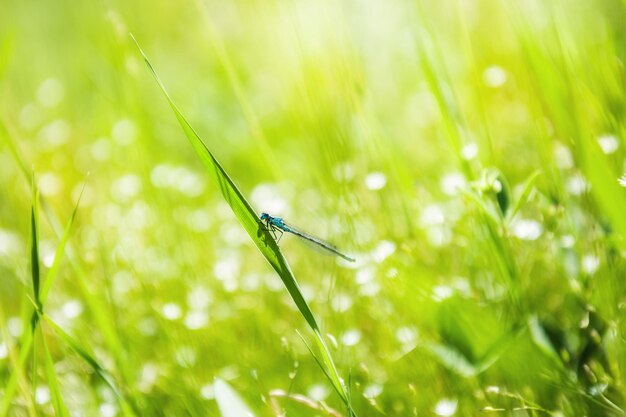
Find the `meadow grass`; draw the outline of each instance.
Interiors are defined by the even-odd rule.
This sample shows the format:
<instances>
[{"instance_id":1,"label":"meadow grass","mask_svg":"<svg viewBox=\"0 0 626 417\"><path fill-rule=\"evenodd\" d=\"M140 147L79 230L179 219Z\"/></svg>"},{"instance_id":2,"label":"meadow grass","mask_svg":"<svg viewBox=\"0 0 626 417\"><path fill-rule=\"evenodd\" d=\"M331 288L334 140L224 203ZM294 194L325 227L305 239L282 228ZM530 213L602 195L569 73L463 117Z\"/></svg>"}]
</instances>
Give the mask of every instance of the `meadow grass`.
<instances>
[{"instance_id":1,"label":"meadow grass","mask_svg":"<svg viewBox=\"0 0 626 417\"><path fill-rule=\"evenodd\" d=\"M617 180L625 171L624 71L626 5L625 1L392 1L188 2L109 2L97 5L62 1L55 3L5 1L0 20L0 416L44 415L397 416L438 415L618 416L626 414L625 284L626 191ZM279 247L257 218L261 212L279 215L354 254L354 265L309 250L285 236ZM150 59L147 67L129 32L133 33Z\"/></svg>"}]
</instances>

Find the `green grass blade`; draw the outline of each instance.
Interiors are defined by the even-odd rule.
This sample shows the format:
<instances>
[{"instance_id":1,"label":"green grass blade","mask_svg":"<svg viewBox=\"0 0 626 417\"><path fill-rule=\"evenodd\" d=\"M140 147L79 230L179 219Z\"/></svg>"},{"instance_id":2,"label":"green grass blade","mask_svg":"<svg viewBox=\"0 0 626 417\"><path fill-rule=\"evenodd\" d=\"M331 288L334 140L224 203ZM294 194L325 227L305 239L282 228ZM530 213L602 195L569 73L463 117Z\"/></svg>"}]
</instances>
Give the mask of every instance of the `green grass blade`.
<instances>
[{"instance_id":1,"label":"green grass blade","mask_svg":"<svg viewBox=\"0 0 626 417\"><path fill-rule=\"evenodd\" d=\"M333 385L340 388L342 401L351 409L348 399L329 351L325 343L318 325L308 304L304 298L297 282L284 256L268 230L263 226L256 213L232 180L195 131L180 112L168 94L164 85L142 49L133 37L138 48L173 111L187 138L206 168L208 173L217 185L223 197L257 247L280 277L299 310L315 334L316 341L322 353L323 361L331 378ZM352 410L350 415L354 415Z\"/></svg>"},{"instance_id":2,"label":"green grass blade","mask_svg":"<svg viewBox=\"0 0 626 417\"><path fill-rule=\"evenodd\" d=\"M41 312L49 291L58 271L59 264L67 242L80 200L80 196L66 227L60 243L57 248L52 266L46 275L47 276L40 290L40 277L38 245L38 206L37 204L39 196L33 177L33 190L31 214L31 275L33 283L35 310L32 314L30 322L30 332L25 332L21 344L20 354L17 366L21 370L23 369L31 350L35 345L34 335L38 324ZM12 374L7 383L2 405L0 407L0 416L5 416L8 411L17 386L17 378L19 373L16 369ZM35 381L36 369L36 362L33 362L33 381ZM45 355L49 355L44 341L43 343ZM57 410L57 415L61 415ZM35 361L35 355L32 360ZM49 366L46 362L46 368ZM50 384L50 378L48 378Z\"/></svg>"},{"instance_id":3,"label":"green grass blade","mask_svg":"<svg viewBox=\"0 0 626 417\"><path fill-rule=\"evenodd\" d=\"M56 416L60 416L62 417L69 416L69 413L64 403L59 384L54 368L54 364L45 339L45 335L41 332L42 347L44 355L45 370L47 381L51 396L52 403Z\"/></svg>"},{"instance_id":4,"label":"green grass blade","mask_svg":"<svg viewBox=\"0 0 626 417\"><path fill-rule=\"evenodd\" d=\"M110 315L102 298L92 291L90 278L84 268L80 258L73 249L71 242L66 242L65 252L76 277L76 281L87 304L92 312L92 316L96 325L101 332L108 349L115 357L118 368L126 380L133 379L129 373L130 368L126 363L126 359L122 353L123 348L117 332L110 319ZM12 157L19 167L25 179L29 180L31 175L14 138L0 118L0 139L3 135ZM62 242L64 232L62 224L43 196L39 196L39 202L46 218L57 236Z\"/></svg>"},{"instance_id":5,"label":"green grass blade","mask_svg":"<svg viewBox=\"0 0 626 417\"><path fill-rule=\"evenodd\" d=\"M75 339L67 333L49 317L47 315L43 315L47 323L49 323L53 328L58 336L79 356L90 366L93 370L111 389L116 396L125 416L136 416L130 405L126 400L114 379L104 367Z\"/></svg>"},{"instance_id":6,"label":"green grass blade","mask_svg":"<svg viewBox=\"0 0 626 417\"><path fill-rule=\"evenodd\" d=\"M37 289L35 292L35 297L36 310L33 312L31 320L31 335L29 339L36 353L35 335L35 331L49 291L57 275L59 266L65 250L65 246L68 240L81 198L84 190L84 185L71 216L66 226L60 242L56 249L52 266L47 273L41 289L39 289L39 276L37 238L37 206L38 196L35 190L33 197L33 214L31 217L31 222L33 229L32 238L34 242L31 249L33 268L33 282L37 276ZM44 353L46 374L51 394L56 415L65 416L69 414L63 402L50 355L46 344L44 335L42 333L42 345ZM33 355L33 382L36 375L36 355ZM30 348L30 343L24 351L27 355ZM34 184L32 189L36 190ZM25 362L26 356L23 357Z\"/></svg>"},{"instance_id":7,"label":"green grass blade","mask_svg":"<svg viewBox=\"0 0 626 417\"><path fill-rule=\"evenodd\" d=\"M256 213L229 176L203 142L178 109L167 92L164 85L139 45L137 43L138 48L159 86L169 103L187 138L206 168L208 173L217 185L223 197L255 244L270 264L279 275L304 318L313 329L319 329L312 313L302 294L298 285L281 251L273 238L260 221Z\"/></svg>"},{"instance_id":8,"label":"green grass blade","mask_svg":"<svg viewBox=\"0 0 626 417\"><path fill-rule=\"evenodd\" d=\"M60 241L56 249L54 259L52 265L46 274L42 287L40 297L41 305L45 304L49 291L57 276L60 263L63 257L66 245L69 238L70 234L84 190L85 185L84 183L82 189L65 228Z\"/></svg>"},{"instance_id":9,"label":"green grass blade","mask_svg":"<svg viewBox=\"0 0 626 417\"><path fill-rule=\"evenodd\" d=\"M40 291L40 278L38 238L39 233L38 228L38 191L36 183L34 171L31 178L32 183L31 221L31 246L30 250L31 260L31 278L32 280L35 309L30 322L30 331L32 335L32 347L33 351L32 360L32 377L31 379L34 399L37 382L37 347L35 333L40 318L41 304L39 297Z\"/></svg>"},{"instance_id":10,"label":"green grass blade","mask_svg":"<svg viewBox=\"0 0 626 417\"><path fill-rule=\"evenodd\" d=\"M335 383L335 379L330 375L325 366L323 362L317 356L311 347L306 341L306 339L299 333L301 332L295 331L301 339L305 345L307 349L316 362L323 372L339 396L342 397L343 393L341 389L341 385Z\"/></svg>"},{"instance_id":11,"label":"green grass blade","mask_svg":"<svg viewBox=\"0 0 626 417\"><path fill-rule=\"evenodd\" d=\"M350 416L356 415L352 409L344 384L342 383L335 365L327 345L321 333L316 328L315 333L315 339L322 356L322 360L326 367L327 373L333 385L348 408Z\"/></svg>"},{"instance_id":12,"label":"green grass blade","mask_svg":"<svg viewBox=\"0 0 626 417\"><path fill-rule=\"evenodd\" d=\"M32 178L32 193L31 216L31 246L30 250L31 258L31 275L33 287L34 299L38 309L40 305L39 295L40 293L40 275L38 247L38 226L37 222L38 212L38 192L35 183L34 172ZM33 322L33 332L35 322Z\"/></svg>"},{"instance_id":13,"label":"green grass blade","mask_svg":"<svg viewBox=\"0 0 626 417\"><path fill-rule=\"evenodd\" d=\"M222 417L240 417L244 416L249 417L253 417L254 414L240 397L238 393L226 382L218 378L216 378L214 382L214 387L215 397Z\"/></svg>"}]
</instances>

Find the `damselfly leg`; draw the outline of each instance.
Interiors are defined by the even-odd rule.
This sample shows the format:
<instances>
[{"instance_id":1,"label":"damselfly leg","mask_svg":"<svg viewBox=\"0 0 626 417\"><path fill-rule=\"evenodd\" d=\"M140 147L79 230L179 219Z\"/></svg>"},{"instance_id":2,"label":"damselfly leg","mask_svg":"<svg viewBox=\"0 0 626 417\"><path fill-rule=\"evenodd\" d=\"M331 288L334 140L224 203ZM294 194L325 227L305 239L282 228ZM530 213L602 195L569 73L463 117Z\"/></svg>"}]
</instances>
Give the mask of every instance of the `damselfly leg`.
<instances>
[{"instance_id":1,"label":"damselfly leg","mask_svg":"<svg viewBox=\"0 0 626 417\"><path fill-rule=\"evenodd\" d=\"M275 228L276 231L280 233L280 235L276 241L278 243L279 243L284 234L285 233L281 230L277 228Z\"/></svg>"},{"instance_id":2,"label":"damselfly leg","mask_svg":"<svg viewBox=\"0 0 626 417\"><path fill-rule=\"evenodd\" d=\"M271 233L277 243L280 241L284 233L283 231L268 221L265 224L266 229ZM277 232L280 233L280 236L277 235Z\"/></svg>"}]
</instances>

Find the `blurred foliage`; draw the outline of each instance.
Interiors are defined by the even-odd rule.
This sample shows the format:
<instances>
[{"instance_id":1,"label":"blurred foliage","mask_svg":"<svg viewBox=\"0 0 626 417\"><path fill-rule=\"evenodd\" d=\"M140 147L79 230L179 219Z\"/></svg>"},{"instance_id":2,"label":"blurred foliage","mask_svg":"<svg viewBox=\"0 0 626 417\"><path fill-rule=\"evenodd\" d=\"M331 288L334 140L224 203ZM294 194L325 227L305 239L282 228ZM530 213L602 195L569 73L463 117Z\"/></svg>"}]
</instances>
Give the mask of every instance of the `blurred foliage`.
<instances>
[{"instance_id":1,"label":"blurred foliage","mask_svg":"<svg viewBox=\"0 0 626 417\"><path fill-rule=\"evenodd\" d=\"M478 415L623 415L626 404L626 323L625 274L626 192L617 180L625 171L626 2L615 0L542 0L291 1L99 2L0 1L0 401L8 398L7 382L15 375L16 395L9 400L8 416L51 415L66 408L71 415L219 415L214 378L235 404L245 404L258 416L346 414L297 332L307 328L281 282L257 250L206 175L131 40L132 31L154 64L175 102L258 212L267 211L334 243L358 259L354 266L307 249L286 236L280 244L324 333L359 415ZM31 170L40 189L39 250L42 277L47 276L59 247L64 254L43 311L52 319L39 323L43 339L30 362L19 362L34 304L31 274ZM67 247L58 245L86 182Z\"/></svg>"}]
</instances>

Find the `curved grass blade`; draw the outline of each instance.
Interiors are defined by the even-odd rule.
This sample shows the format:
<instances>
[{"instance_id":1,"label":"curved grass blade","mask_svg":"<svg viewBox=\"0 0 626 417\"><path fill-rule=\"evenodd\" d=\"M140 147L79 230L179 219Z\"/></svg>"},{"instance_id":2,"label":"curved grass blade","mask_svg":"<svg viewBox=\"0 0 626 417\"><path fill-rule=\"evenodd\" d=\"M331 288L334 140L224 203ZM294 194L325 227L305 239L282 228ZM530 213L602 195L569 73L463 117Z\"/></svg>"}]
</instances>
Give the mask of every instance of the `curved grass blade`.
<instances>
[{"instance_id":1,"label":"curved grass blade","mask_svg":"<svg viewBox=\"0 0 626 417\"><path fill-rule=\"evenodd\" d=\"M297 307L315 334L315 339L327 368L326 370L334 387L340 394L341 399L348 408L351 415L355 415L351 407L345 388L341 382L336 367L321 333L320 329L308 304L304 298L299 286L284 256L280 250L276 242L260 220L257 214L229 176L176 106L167 92L165 87L158 75L134 37L131 35L145 62L167 100L187 138L198 156L206 168L207 172L216 184L224 199L232 209L235 215L259 250L268 262L276 271L284 284Z\"/></svg>"}]
</instances>

